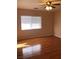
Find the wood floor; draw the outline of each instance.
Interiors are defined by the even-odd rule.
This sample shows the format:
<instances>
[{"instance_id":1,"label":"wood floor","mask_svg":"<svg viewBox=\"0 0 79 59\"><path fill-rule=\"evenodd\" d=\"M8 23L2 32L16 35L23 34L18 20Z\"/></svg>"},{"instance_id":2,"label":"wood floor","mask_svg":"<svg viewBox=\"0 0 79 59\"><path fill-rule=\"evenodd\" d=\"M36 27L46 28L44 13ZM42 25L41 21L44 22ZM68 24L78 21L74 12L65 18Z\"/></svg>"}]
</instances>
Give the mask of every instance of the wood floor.
<instances>
[{"instance_id":1,"label":"wood floor","mask_svg":"<svg viewBox=\"0 0 79 59\"><path fill-rule=\"evenodd\" d=\"M61 59L61 39L58 38L53 36L49 36L51 37L47 37L37 38L31 39L19 41L18 44L25 43L26 43L26 46L21 48L17 48L17 59Z\"/></svg>"}]
</instances>

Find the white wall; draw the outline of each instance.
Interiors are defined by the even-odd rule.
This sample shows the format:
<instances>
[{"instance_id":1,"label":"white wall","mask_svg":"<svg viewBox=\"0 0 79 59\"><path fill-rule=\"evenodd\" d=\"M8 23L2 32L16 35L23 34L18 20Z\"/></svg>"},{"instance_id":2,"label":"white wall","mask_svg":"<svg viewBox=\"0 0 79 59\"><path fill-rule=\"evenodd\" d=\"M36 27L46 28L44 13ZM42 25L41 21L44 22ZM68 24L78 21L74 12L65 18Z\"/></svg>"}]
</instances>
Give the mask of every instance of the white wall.
<instances>
[{"instance_id":1,"label":"white wall","mask_svg":"<svg viewBox=\"0 0 79 59\"><path fill-rule=\"evenodd\" d=\"M47 36L53 35L53 14L50 12L44 11L40 11L28 10L18 9L17 12L18 10L17 17L18 15L17 24L17 35L18 39L24 39L36 37ZM42 29L38 30L28 30L22 31L21 29L21 25L20 27L21 23L21 19L20 16L23 16L21 15L25 15L36 16L41 16L42 18Z\"/></svg>"},{"instance_id":2,"label":"white wall","mask_svg":"<svg viewBox=\"0 0 79 59\"><path fill-rule=\"evenodd\" d=\"M60 9L55 11L54 12L54 35L57 37L61 38L61 10Z\"/></svg>"}]
</instances>

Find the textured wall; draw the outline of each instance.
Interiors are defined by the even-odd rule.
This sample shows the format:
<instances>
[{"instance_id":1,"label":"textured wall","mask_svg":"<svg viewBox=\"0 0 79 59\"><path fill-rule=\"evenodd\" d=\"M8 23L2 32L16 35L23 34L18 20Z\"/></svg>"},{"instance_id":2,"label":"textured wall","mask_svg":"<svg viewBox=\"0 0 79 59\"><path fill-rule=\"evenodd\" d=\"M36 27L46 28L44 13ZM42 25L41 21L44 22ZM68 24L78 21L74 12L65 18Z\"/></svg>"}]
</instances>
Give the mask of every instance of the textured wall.
<instances>
[{"instance_id":1,"label":"textured wall","mask_svg":"<svg viewBox=\"0 0 79 59\"><path fill-rule=\"evenodd\" d=\"M42 11L28 10L18 9L17 12L17 35L18 39L24 39L36 37L44 36L48 36L53 35L53 12ZM30 16L28 15L33 16L41 16L42 18L42 29L38 30L26 30L22 31L21 28L20 24L21 26L21 20L20 16L24 16L22 15Z\"/></svg>"}]
</instances>

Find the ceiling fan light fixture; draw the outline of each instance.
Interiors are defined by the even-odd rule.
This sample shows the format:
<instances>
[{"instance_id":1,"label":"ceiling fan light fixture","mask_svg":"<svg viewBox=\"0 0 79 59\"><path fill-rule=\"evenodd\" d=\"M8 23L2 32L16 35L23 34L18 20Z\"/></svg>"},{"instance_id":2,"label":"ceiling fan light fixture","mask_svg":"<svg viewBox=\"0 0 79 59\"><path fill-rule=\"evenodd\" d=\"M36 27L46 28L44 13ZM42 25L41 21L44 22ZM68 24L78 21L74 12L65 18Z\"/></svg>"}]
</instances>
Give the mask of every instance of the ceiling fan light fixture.
<instances>
[{"instance_id":1,"label":"ceiling fan light fixture","mask_svg":"<svg viewBox=\"0 0 79 59\"><path fill-rule=\"evenodd\" d=\"M50 3L51 2L47 2L48 6Z\"/></svg>"},{"instance_id":2,"label":"ceiling fan light fixture","mask_svg":"<svg viewBox=\"0 0 79 59\"><path fill-rule=\"evenodd\" d=\"M53 8L50 6L46 6L45 10L46 9L48 11L52 10Z\"/></svg>"}]
</instances>

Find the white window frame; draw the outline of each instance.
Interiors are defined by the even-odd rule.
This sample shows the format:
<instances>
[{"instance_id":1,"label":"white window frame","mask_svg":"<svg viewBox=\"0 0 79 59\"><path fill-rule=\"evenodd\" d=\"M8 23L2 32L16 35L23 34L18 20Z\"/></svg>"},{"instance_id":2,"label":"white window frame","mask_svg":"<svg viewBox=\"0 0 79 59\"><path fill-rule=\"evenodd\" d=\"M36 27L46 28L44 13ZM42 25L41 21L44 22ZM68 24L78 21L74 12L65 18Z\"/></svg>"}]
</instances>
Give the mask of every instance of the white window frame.
<instances>
[{"instance_id":1,"label":"white window frame","mask_svg":"<svg viewBox=\"0 0 79 59\"><path fill-rule=\"evenodd\" d=\"M42 28L42 21L41 21L41 16L21 16L21 30L32 30L32 29L41 29ZM34 24L35 21L37 24ZM29 22L28 24L26 24L27 22ZM37 19L34 19L34 18L37 18ZM23 18L25 19L23 20ZM27 19L29 19L28 21ZM36 21L33 20L36 20ZM23 23L23 22L25 22ZM39 22L38 22L39 21ZM24 24L25 23L25 24ZM30 24L29 24L30 23Z\"/></svg>"}]
</instances>

